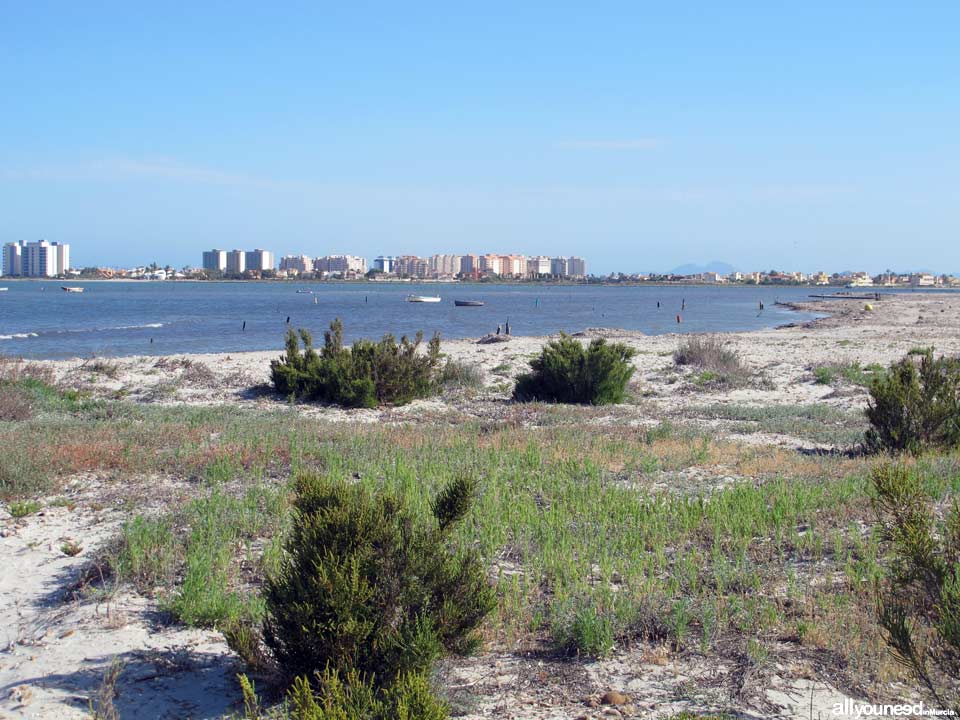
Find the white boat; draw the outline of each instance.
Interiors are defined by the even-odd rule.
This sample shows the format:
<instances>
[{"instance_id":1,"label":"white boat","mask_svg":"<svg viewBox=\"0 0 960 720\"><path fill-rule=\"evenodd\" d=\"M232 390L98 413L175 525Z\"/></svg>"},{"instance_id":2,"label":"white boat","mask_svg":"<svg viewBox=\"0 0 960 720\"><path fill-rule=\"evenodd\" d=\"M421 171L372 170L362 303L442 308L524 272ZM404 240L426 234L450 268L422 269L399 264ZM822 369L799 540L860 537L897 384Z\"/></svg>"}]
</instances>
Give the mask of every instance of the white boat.
<instances>
[{"instance_id":1,"label":"white boat","mask_svg":"<svg viewBox=\"0 0 960 720\"><path fill-rule=\"evenodd\" d=\"M409 295L405 298L407 302L430 303L437 303L441 302L441 296L429 296L413 295Z\"/></svg>"},{"instance_id":2,"label":"white boat","mask_svg":"<svg viewBox=\"0 0 960 720\"><path fill-rule=\"evenodd\" d=\"M0 292L4 292L8 291L8 288L6 287L0 287Z\"/></svg>"},{"instance_id":3,"label":"white boat","mask_svg":"<svg viewBox=\"0 0 960 720\"><path fill-rule=\"evenodd\" d=\"M84 288L77 286L61 286L62 290L69 293L80 293L84 292Z\"/></svg>"}]
</instances>

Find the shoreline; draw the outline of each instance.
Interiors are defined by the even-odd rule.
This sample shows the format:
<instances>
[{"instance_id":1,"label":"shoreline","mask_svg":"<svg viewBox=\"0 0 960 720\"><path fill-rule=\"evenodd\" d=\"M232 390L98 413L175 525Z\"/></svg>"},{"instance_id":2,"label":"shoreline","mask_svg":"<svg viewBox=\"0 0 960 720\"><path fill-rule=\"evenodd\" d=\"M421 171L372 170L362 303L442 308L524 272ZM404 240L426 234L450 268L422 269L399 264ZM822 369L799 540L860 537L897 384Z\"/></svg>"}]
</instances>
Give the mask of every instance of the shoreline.
<instances>
[{"instance_id":1,"label":"shoreline","mask_svg":"<svg viewBox=\"0 0 960 720\"><path fill-rule=\"evenodd\" d=\"M600 337L634 348L632 393L642 400L643 410L626 408L642 423L658 413L668 416L691 404L802 405L824 403L840 409L860 412L866 405L866 387L836 387L816 382L813 370L820 366L851 367L887 366L917 347L934 345L938 351L960 356L960 296L942 295L900 296L879 302L872 311L860 300L831 301L828 314L816 319L763 330L696 334L721 338L749 371L751 382L735 387L721 387L699 380L695 370L674 365L672 355L679 345L694 334L674 333L655 335L612 328L586 328L572 336L585 340ZM288 406L270 390L270 361L281 356L284 348L268 350L37 361L52 368L60 382L98 397L121 397L144 403L204 405L226 404L265 409ZM373 410L355 410L296 403L297 411L341 421L395 419L403 421L422 411L449 413L464 417L501 417L515 378L529 369L529 362L553 336L512 336L505 342L482 344L475 339L442 341L441 351L448 360L475 368L483 382L468 394L446 393L399 408L384 407ZM814 303L801 303L799 310L822 309Z\"/></svg>"}]
</instances>

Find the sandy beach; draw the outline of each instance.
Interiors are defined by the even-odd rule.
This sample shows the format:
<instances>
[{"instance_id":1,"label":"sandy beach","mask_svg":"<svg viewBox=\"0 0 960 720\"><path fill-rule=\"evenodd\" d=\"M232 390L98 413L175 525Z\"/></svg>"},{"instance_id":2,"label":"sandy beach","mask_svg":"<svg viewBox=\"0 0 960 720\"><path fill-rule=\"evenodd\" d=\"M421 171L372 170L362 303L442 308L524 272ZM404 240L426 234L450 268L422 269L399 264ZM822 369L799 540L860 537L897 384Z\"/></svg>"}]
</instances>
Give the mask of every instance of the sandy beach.
<instances>
[{"instance_id":1,"label":"sandy beach","mask_svg":"<svg viewBox=\"0 0 960 720\"><path fill-rule=\"evenodd\" d=\"M762 331L718 334L739 355L758 380L748 386L729 389L701 388L684 380L693 371L677 369L671 356L686 336L679 333L652 336L609 328L592 328L575 334L585 340L600 337L629 345L637 351L632 388L640 403L615 408L615 412L656 419L704 402L773 405L823 403L845 409L862 409L867 395L863 387L836 388L815 383L810 369L820 365L854 363L887 365L917 347L935 346L938 352L960 355L960 294L887 295L867 310L864 300L839 300L793 304L793 308L830 315L811 322ZM269 390L269 362L282 354L276 351L89 360L49 361L62 383L105 397L121 397L140 402L206 404L233 403L267 408L287 403ZM339 408L297 405L300 412L328 420L363 422L432 420L439 414L497 418L512 410L506 403L515 376L522 373L549 337L512 336L507 342L483 344L474 339L443 341L442 351L449 359L482 369L485 388L466 397L456 395L417 401L401 408L345 411Z\"/></svg>"},{"instance_id":2,"label":"sandy beach","mask_svg":"<svg viewBox=\"0 0 960 720\"><path fill-rule=\"evenodd\" d=\"M109 542L132 511L165 507L196 490L190 482L148 476L130 477L121 488L92 471L68 479L53 497L38 499L44 510L18 519L0 510L0 718L88 718L87 704L112 656L128 655L117 703L122 717L211 718L238 711L234 674L240 670L217 631L188 628L159 619L156 602L129 589L103 598L78 592L78 582L97 548ZM570 409L586 423L653 427L665 421L709 428L734 443L775 446L786 451L832 450L846 443L831 440L829 426L822 435L802 437L786 432L744 431L744 420L725 415L721 408L826 406L854 418L866 405L867 391L860 383L818 382L813 370L830 365L886 366L915 348L934 346L937 352L960 356L960 293L886 296L868 309L863 299L802 304L801 309L831 313L821 320L765 331L722 335L752 373L750 382L732 388L698 382L695 369L675 365L672 355L685 336L678 334L651 336L597 327L577 335L626 343L637 351L631 401L617 407ZM269 361L281 352L49 361L60 384L95 397L158 405L228 405L257 410L289 410L302 416L335 423L460 424L471 420L536 426L542 420L540 409L509 402L513 381L548 338L515 336L505 342L482 344L473 339L442 343L447 358L482 369L483 387L452 391L399 408L353 410L287 402L269 389ZM691 706L678 696L677 686L701 685L709 697L730 702L721 683L712 682L725 671L708 657L692 654L677 658L661 648L622 651L603 661L573 663L499 647L445 667L445 685L474 689L480 697L460 718L667 717ZM749 717L828 718L832 705L852 695L795 665L774 665L764 675L760 707L752 705ZM594 700L611 687L621 689L632 698L628 708L603 707ZM81 543L85 551L73 557L60 550L67 540Z\"/></svg>"}]
</instances>

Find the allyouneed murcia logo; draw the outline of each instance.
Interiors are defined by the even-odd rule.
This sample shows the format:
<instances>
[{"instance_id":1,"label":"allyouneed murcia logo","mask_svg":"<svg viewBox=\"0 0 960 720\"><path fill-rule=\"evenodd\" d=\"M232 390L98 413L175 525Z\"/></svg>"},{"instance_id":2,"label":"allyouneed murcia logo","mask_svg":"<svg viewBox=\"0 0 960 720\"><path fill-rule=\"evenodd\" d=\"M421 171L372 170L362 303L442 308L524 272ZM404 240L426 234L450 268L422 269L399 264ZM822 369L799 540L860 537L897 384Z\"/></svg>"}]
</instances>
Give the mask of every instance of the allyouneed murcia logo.
<instances>
[{"instance_id":1,"label":"allyouneed murcia logo","mask_svg":"<svg viewBox=\"0 0 960 720\"><path fill-rule=\"evenodd\" d=\"M866 717L952 717L956 716L955 710L946 709L937 709L928 707L922 702L911 704L873 704L856 702L847 698L843 703L835 703L832 710L832 714L837 717L861 718Z\"/></svg>"}]
</instances>

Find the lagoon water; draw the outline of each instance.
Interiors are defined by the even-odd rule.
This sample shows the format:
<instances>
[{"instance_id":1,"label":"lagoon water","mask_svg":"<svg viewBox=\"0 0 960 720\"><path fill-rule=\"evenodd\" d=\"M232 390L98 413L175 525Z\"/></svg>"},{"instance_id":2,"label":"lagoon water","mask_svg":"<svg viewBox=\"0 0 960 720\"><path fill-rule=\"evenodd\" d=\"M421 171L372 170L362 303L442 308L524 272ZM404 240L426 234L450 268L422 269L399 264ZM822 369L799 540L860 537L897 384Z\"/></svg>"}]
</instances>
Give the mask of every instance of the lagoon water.
<instances>
[{"instance_id":1,"label":"lagoon water","mask_svg":"<svg viewBox=\"0 0 960 720\"><path fill-rule=\"evenodd\" d=\"M742 331L765 328L815 317L776 306L776 301L805 300L814 291L810 288L685 286L571 286L468 284L232 282L70 282L86 289L83 294L63 293L58 282L4 280L8 291L0 293L0 355L45 359L74 357L223 352L282 349L286 323L312 331L318 345L332 318L341 317L348 341L360 337L378 338L386 333L413 335L420 328L428 338L435 330L448 339L482 336L509 321L513 335L544 335L562 331L575 332L590 327L616 327L649 333ZM424 304L404 302L408 294L441 295L441 303ZM483 300L484 307L454 307L454 299ZM675 320L682 313L682 325Z\"/></svg>"}]
</instances>

